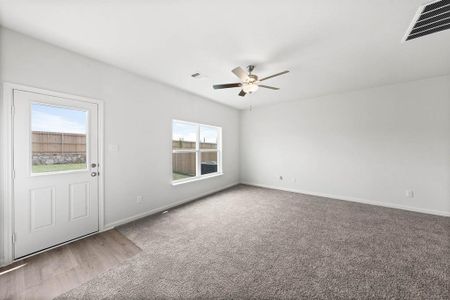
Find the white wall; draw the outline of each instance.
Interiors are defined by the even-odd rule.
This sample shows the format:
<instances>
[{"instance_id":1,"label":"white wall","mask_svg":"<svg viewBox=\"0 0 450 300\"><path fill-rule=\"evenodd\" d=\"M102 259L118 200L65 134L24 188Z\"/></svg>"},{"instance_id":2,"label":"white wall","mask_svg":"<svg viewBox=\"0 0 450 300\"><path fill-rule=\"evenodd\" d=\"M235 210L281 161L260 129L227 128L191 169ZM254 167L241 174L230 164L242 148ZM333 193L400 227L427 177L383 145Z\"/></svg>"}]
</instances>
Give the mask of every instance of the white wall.
<instances>
[{"instance_id":1,"label":"white wall","mask_svg":"<svg viewBox=\"0 0 450 300\"><path fill-rule=\"evenodd\" d=\"M45 89L105 100L105 146L112 144L119 144L119 152L109 152L106 148L104 169L105 183L105 220L107 226L136 215L188 199L235 184L239 181L239 111L149 80L116 68L8 30L1 29L0 54L1 80ZM171 119L178 119L222 126L223 130L223 176L176 186L171 185ZM144 195L143 204L136 204L136 195Z\"/></svg>"},{"instance_id":2,"label":"white wall","mask_svg":"<svg viewBox=\"0 0 450 300\"><path fill-rule=\"evenodd\" d=\"M241 181L249 183L314 194L331 196L342 199L367 202L446 215L450 215L450 76L446 76L352 92L343 94L284 103L241 112ZM415 198L404 197L407 189L415 190ZM281 174L285 179L279 180Z\"/></svg>"},{"instance_id":3,"label":"white wall","mask_svg":"<svg viewBox=\"0 0 450 300\"><path fill-rule=\"evenodd\" d=\"M106 152L106 163L104 172L106 188L106 225L143 213L231 185L239 181L239 170L243 182L330 196L450 215L450 76L442 77L342 94L263 107L240 113L233 109L198 97L5 29L0 29L0 80L56 91L105 100L105 145L118 144L120 152ZM223 127L224 156L224 176L174 187L170 185L171 171L171 122L172 118L214 124ZM415 198L405 198L405 189L415 190ZM136 195L144 195L144 203L136 205ZM281 175L285 178L281 181L277 178Z\"/></svg>"}]
</instances>

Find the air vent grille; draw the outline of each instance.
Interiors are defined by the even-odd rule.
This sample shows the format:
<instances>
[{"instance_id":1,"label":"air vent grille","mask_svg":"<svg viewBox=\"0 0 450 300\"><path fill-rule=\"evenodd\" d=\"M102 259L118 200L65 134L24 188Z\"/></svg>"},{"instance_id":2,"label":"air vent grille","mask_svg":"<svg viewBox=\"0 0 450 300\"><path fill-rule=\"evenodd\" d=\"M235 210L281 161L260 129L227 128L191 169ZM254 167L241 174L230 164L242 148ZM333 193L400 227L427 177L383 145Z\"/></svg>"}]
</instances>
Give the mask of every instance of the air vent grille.
<instances>
[{"instance_id":1,"label":"air vent grille","mask_svg":"<svg viewBox=\"0 0 450 300\"><path fill-rule=\"evenodd\" d=\"M423 6L419 9L417 14L412 23L404 39L406 41L430 34L448 29L450 29L450 0L439 0L427 5Z\"/></svg>"}]
</instances>

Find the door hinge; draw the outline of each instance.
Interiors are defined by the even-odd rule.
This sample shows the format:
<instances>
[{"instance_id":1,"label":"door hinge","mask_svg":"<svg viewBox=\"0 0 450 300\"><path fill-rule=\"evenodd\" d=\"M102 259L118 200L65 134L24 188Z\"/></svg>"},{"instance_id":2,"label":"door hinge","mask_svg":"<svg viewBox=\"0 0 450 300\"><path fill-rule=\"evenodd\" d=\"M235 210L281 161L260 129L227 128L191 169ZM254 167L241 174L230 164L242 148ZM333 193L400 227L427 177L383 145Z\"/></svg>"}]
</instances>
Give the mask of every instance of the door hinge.
<instances>
[{"instance_id":1,"label":"door hinge","mask_svg":"<svg viewBox=\"0 0 450 300\"><path fill-rule=\"evenodd\" d=\"M15 244L16 242L16 235L14 232L12 235L12 243Z\"/></svg>"},{"instance_id":2,"label":"door hinge","mask_svg":"<svg viewBox=\"0 0 450 300\"><path fill-rule=\"evenodd\" d=\"M14 116L15 111L15 107L13 104L11 107L11 115Z\"/></svg>"},{"instance_id":3,"label":"door hinge","mask_svg":"<svg viewBox=\"0 0 450 300\"><path fill-rule=\"evenodd\" d=\"M16 173L14 169L12 171L12 178L15 179L15 177Z\"/></svg>"}]
</instances>

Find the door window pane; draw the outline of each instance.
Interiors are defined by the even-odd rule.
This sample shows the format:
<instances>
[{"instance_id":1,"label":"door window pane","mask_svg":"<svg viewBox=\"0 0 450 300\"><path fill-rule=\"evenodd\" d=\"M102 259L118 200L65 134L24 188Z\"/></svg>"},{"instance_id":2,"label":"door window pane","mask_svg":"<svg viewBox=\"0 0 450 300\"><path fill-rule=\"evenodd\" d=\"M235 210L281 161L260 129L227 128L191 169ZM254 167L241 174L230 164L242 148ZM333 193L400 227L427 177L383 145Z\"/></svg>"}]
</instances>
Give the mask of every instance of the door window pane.
<instances>
[{"instance_id":1,"label":"door window pane","mask_svg":"<svg viewBox=\"0 0 450 300\"><path fill-rule=\"evenodd\" d=\"M218 153L214 151L215 152L201 152L201 175L212 173L214 173L218 171L217 166L217 159Z\"/></svg>"},{"instance_id":2,"label":"door window pane","mask_svg":"<svg viewBox=\"0 0 450 300\"><path fill-rule=\"evenodd\" d=\"M88 112L79 110L34 103L32 106L31 128L32 132L32 173L37 173L63 171L78 170L87 168L86 160L87 138L87 120Z\"/></svg>"},{"instance_id":3,"label":"door window pane","mask_svg":"<svg viewBox=\"0 0 450 300\"><path fill-rule=\"evenodd\" d=\"M218 128L209 127L201 126L200 129L200 148L203 149L217 149L217 144L219 136Z\"/></svg>"},{"instance_id":4,"label":"door window pane","mask_svg":"<svg viewBox=\"0 0 450 300\"><path fill-rule=\"evenodd\" d=\"M196 149L197 131L197 127L198 126L179 122L173 122L172 145L173 149Z\"/></svg>"},{"instance_id":5,"label":"door window pane","mask_svg":"<svg viewBox=\"0 0 450 300\"><path fill-rule=\"evenodd\" d=\"M179 152L177 153L173 153L172 156L173 180L183 179L196 176L196 152Z\"/></svg>"}]
</instances>

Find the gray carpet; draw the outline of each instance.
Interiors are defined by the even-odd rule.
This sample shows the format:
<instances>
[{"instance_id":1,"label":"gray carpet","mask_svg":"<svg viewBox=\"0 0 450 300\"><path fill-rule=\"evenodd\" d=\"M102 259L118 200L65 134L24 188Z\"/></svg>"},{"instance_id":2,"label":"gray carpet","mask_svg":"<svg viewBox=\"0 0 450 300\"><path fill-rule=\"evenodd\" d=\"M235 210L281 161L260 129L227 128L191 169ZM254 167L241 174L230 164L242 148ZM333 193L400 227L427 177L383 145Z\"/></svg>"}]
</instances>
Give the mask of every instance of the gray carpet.
<instances>
[{"instance_id":1,"label":"gray carpet","mask_svg":"<svg viewBox=\"0 0 450 300\"><path fill-rule=\"evenodd\" d=\"M142 248L143 252L81 286L61 296L60 299L143 298L210 298L248 298L355 299L450 299L450 218L422 214L405 211L241 185L174 209L165 214L149 217L121 227L120 231Z\"/></svg>"}]
</instances>

